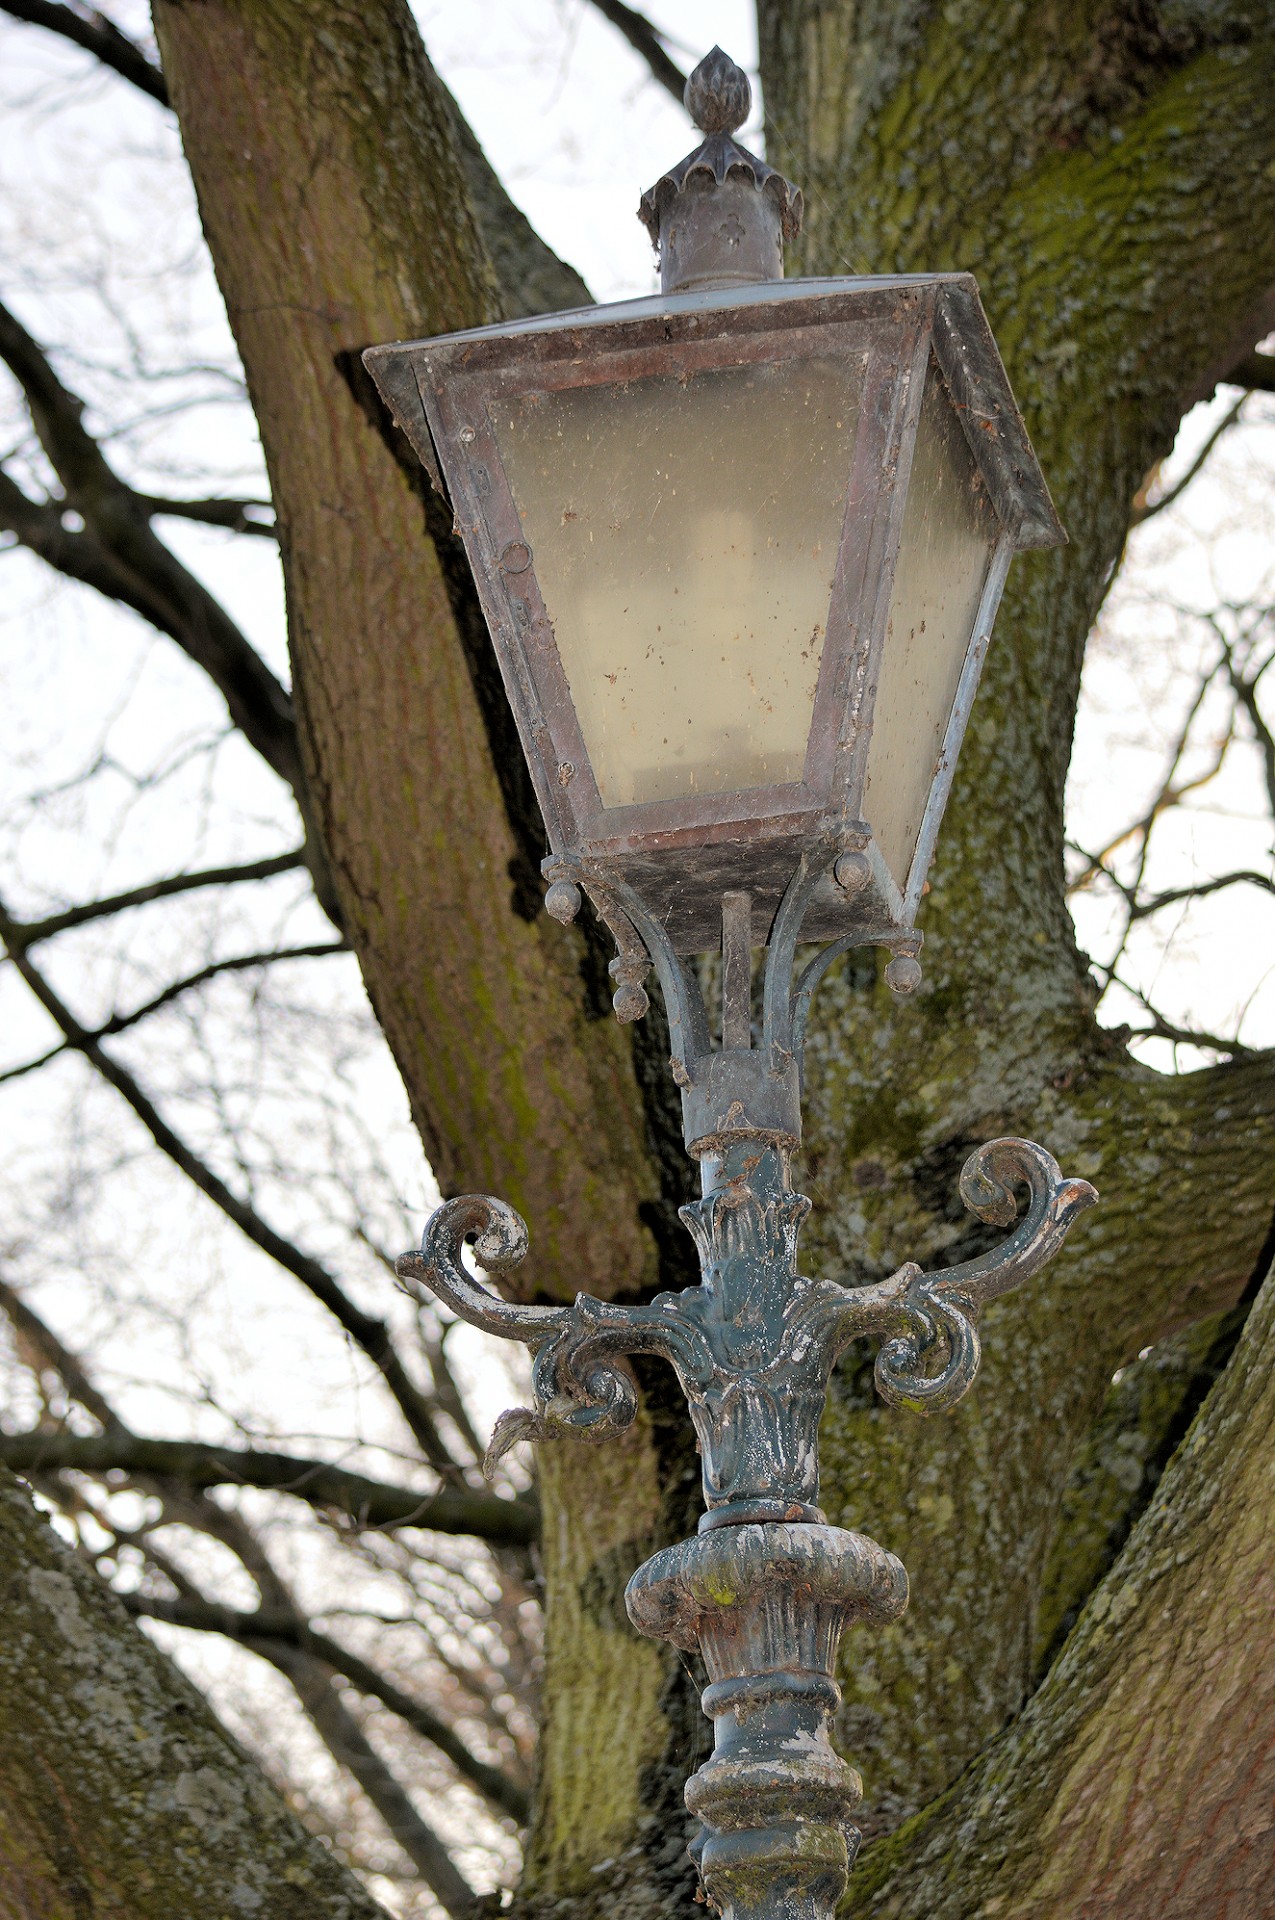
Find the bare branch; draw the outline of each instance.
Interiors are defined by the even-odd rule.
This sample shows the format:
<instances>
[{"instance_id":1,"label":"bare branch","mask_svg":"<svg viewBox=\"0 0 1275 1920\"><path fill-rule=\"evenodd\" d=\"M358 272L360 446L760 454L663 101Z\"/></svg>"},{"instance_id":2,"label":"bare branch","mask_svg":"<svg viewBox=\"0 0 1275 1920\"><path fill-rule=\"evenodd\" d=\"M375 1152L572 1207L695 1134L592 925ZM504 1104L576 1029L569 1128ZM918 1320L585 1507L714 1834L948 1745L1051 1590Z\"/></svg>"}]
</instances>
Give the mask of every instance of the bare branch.
<instances>
[{"instance_id":1,"label":"bare branch","mask_svg":"<svg viewBox=\"0 0 1275 1920\"><path fill-rule=\"evenodd\" d=\"M1200 1029L1183 1027L1166 1019L1143 992L1115 973L1115 966L1105 966L1095 963L1116 984L1138 1002L1148 1015L1150 1023L1147 1027L1127 1030L1130 1038L1156 1037L1177 1044L1190 1045L1217 1052L1222 1055L1235 1058L1253 1055L1257 1051L1232 1038L1225 1038Z\"/></svg>"},{"instance_id":2,"label":"bare branch","mask_svg":"<svg viewBox=\"0 0 1275 1920\"><path fill-rule=\"evenodd\" d=\"M7 1315L19 1338L38 1355L41 1363L59 1374L70 1396L98 1420L114 1443L119 1444L127 1434L127 1429L106 1400L98 1391L79 1359L63 1346L57 1337L14 1288L0 1278L0 1309Z\"/></svg>"},{"instance_id":3,"label":"bare branch","mask_svg":"<svg viewBox=\"0 0 1275 1920\"><path fill-rule=\"evenodd\" d=\"M472 1536L502 1546L526 1546L538 1536L538 1517L533 1505L495 1495L448 1489L426 1495L317 1460L255 1449L213 1448L197 1442L154 1439L125 1432L115 1421L114 1430L100 1435L35 1432L0 1436L0 1460L16 1472L119 1472L175 1481L187 1489L200 1491L217 1486L261 1488L287 1493L320 1510L340 1512L360 1526L387 1529L407 1526L450 1534ZM54 1363L73 1395L105 1422L114 1417L84 1397L89 1383L66 1372L77 1364L65 1353ZM0 1281L0 1303L15 1321L24 1304Z\"/></svg>"},{"instance_id":4,"label":"bare branch","mask_svg":"<svg viewBox=\"0 0 1275 1920\"><path fill-rule=\"evenodd\" d=\"M524 1824L528 1813L527 1794L496 1767L476 1757L450 1726L426 1707L405 1694L361 1658L311 1626L291 1608L263 1607L250 1612L182 1598L166 1599L132 1592L121 1596L129 1612L191 1630L217 1633L245 1643L267 1642L309 1651L362 1692L376 1699L436 1748L499 1810Z\"/></svg>"},{"instance_id":5,"label":"bare branch","mask_svg":"<svg viewBox=\"0 0 1275 1920\"><path fill-rule=\"evenodd\" d=\"M1259 709L1257 690L1260 674L1246 674L1236 659L1233 645L1221 635L1225 666L1230 684L1253 729L1262 759L1268 804L1275 816L1275 735Z\"/></svg>"},{"instance_id":6,"label":"bare branch","mask_svg":"<svg viewBox=\"0 0 1275 1920\"><path fill-rule=\"evenodd\" d=\"M273 1665L289 1679L305 1711L337 1763L350 1771L398 1844L447 1912L456 1917L473 1912L477 1895L456 1868L447 1849L415 1807L393 1773L377 1753L340 1696L340 1691L326 1666L307 1652L269 1640L248 1641L252 1650Z\"/></svg>"},{"instance_id":7,"label":"bare branch","mask_svg":"<svg viewBox=\"0 0 1275 1920\"><path fill-rule=\"evenodd\" d=\"M652 75L681 105L687 77L665 51L662 34L644 15L621 0L592 0L597 11L617 29L647 64Z\"/></svg>"},{"instance_id":8,"label":"bare branch","mask_svg":"<svg viewBox=\"0 0 1275 1920\"><path fill-rule=\"evenodd\" d=\"M0 525L57 570L130 607L175 642L213 681L226 703L232 722L292 791L307 827L307 857L324 910L340 925L336 895L314 824L291 697L220 604L154 533L146 502L118 477L82 423L83 403L61 382L43 351L15 317L0 303L0 354L23 389L36 433L65 493L64 502L34 502L6 475L0 485ZM83 529L64 524L68 506L82 518Z\"/></svg>"},{"instance_id":9,"label":"bare branch","mask_svg":"<svg viewBox=\"0 0 1275 1920\"><path fill-rule=\"evenodd\" d=\"M83 403L64 386L30 333L0 304L0 354L23 389L38 438L65 491L65 504L83 516L84 532L72 532L63 525L63 505L28 501L10 479L0 502L11 530L52 564L128 605L173 639L210 675L226 700L233 721L280 776L296 787L300 766L291 698L210 593L183 567L150 529L148 514L130 488L113 471L97 443L82 425Z\"/></svg>"},{"instance_id":10,"label":"bare branch","mask_svg":"<svg viewBox=\"0 0 1275 1920\"><path fill-rule=\"evenodd\" d=\"M1180 479L1154 500L1146 500L1144 488L1135 501L1130 517L1130 525L1135 526L1143 523L1173 505L1183 494L1200 472L1219 441L1232 427L1239 423L1248 394L1243 394L1227 411L1210 433L1194 459Z\"/></svg>"},{"instance_id":11,"label":"bare branch","mask_svg":"<svg viewBox=\"0 0 1275 1920\"><path fill-rule=\"evenodd\" d=\"M411 1431L432 1466L450 1475L458 1471L436 1426L427 1401L408 1376L385 1323L360 1311L321 1262L294 1246L267 1223L248 1202L240 1198L172 1130L130 1072L104 1050L100 1043L78 1022L32 962L20 929L0 902L0 937L4 937L16 969L62 1032L69 1046L83 1055L122 1096L162 1151L251 1241L300 1281L333 1315L380 1371Z\"/></svg>"},{"instance_id":12,"label":"bare branch","mask_svg":"<svg viewBox=\"0 0 1275 1920\"><path fill-rule=\"evenodd\" d=\"M1131 918L1136 921L1144 918L1168 906L1182 901L1202 898L1235 885L1250 885L1269 893L1275 894L1275 879L1256 871L1240 870L1213 879L1171 889L1131 904Z\"/></svg>"},{"instance_id":13,"label":"bare branch","mask_svg":"<svg viewBox=\"0 0 1275 1920\"><path fill-rule=\"evenodd\" d=\"M171 984L146 1002L126 1013L117 1013L91 1032L91 1038L98 1040L127 1031L188 992L196 989L222 974L260 969L281 961L327 956L350 951L347 942L339 941L277 949L215 961ZM0 1084L5 1084L38 1070L69 1049L65 1041L31 1060L0 1072Z\"/></svg>"},{"instance_id":14,"label":"bare branch","mask_svg":"<svg viewBox=\"0 0 1275 1920\"><path fill-rule=\"evenodd\" d=\"M237 533L262 537L277 541L278 535L271 504L257 499L230 499L174 500L159 496L136 494L136 499L149 516L175 517L229 529Z\"/></svg>"},{"instance_id":15,"label":"bare branch","mask_svg":"<svg viewBox=\"0 0 1275 1920\"><path fill-rule=\"evenodd\" d=\"M1159 789L1142 816L1123 829L1094 854L1082 853L1088 865L1069 883L1068 892L1081 891L1100 875L1119 887L1131 903L1137 890L1118 881L1107 864L1111 856L1131 839L1142 837L1142 848L1138 872L1139 883L1145 866L1148 839L1151 829L1162 814L1177 806L1188 795L1208 784L1220 771L1233 737L1233 730L1229 725L1209 765L1199 774L1187 780L1176 781L1174 777L1187 747L1191 730L1221 662L1202 676L1169 756L1167 771Z\"/></svg>"},{"instance_id":16,"label":"bare branch","mask_svg":"<svg viewBox=\"0 0 1275 1920\"><path fill-rule=\"evenodd\" d=\"M306 866L305 849L299 849L236 866L209 869L169 877L96 901L76 906L34 922L9 922L5 941L25 948L81 925L188 891L265 879Z\"/></svg>"},{"instance_id":17,"label":"bare branch","mask_svg":"<svg viewBox=\"0 0 1275 1920\"><path fill-rule=\"evenodd\" d=\"M92 1035L96 1039L112 1036L128 1030L185 994L226 973L249 971L289 960L326 957L350 952L349 943L342 941L309 944L229 957L215 961L171 984L146 1002L128 1012L113 1015Z\"/></svg>"},{"instance_id":18,"label":"bare branch","mask_svg":"<svg viewBox=\"0 0 1275 1920\"><path fill-rule=\"evenodd\" d=\"M45 28L91 53L104 65L162 105L169 106L167 89L161 71L140 48L99 11L81 13L66 5L47 0L3 0L0 9L16 20Z\"/></svg>"}]
</instances>

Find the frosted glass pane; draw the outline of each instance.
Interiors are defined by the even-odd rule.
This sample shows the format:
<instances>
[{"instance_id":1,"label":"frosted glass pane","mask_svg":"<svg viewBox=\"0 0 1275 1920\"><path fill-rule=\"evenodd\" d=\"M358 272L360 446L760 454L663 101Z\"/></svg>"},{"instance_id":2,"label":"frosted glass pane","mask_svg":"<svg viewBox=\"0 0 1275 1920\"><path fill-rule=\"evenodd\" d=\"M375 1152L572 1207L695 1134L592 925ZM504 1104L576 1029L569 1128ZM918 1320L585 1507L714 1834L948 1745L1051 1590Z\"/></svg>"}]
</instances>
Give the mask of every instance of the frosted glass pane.
<instances>
[{"instance_id":1,"label":"frosted glass pane","mask_svg":"<svg viewBox=\"0 0 1275 1920\"><path fill-rule=\"evenodd\" d=\"M858 357L728 369L517 397L492 406L495 432L604 806L620 806L801 780L846 500L864 364Z\"/></svg>"},{"instance_id":2,"label":"frosted glass pane","mask_svg":"<svg viewBox=\"0 0 1275 1920\"><path fill-rule=\"evenodd\" d=\"M932 366L923 400L877 689L863 812L886 863L901 889L905 885L986 577L997 526L963 432L938 372Z\"/></svg>"}]
</instances>

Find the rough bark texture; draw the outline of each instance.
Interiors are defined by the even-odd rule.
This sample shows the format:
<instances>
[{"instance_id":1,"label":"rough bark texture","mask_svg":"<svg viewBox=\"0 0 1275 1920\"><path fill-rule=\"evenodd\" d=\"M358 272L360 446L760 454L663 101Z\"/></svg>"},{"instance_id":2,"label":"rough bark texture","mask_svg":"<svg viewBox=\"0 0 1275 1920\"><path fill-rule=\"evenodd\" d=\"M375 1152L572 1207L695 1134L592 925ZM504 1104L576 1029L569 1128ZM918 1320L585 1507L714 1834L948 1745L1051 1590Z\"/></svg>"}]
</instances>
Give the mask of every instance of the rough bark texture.
<instances>
[{"instance_id":1,"label":"rough bark texture","mask_svg":"<svg viewBox=\"0 0 1275 1920\"><path fill-rule=\"evenodd\" d=\"M847 964L825 990L810 1044L806 1185L815 1202L807 1265L870 1276L903 1258L961 1258L978 1239L953 1211L958 1169L970 1146L1006 1130L1035 1136L1104 1197L1045 1281L988 1313L981 1385L952 1418L926 1423L880 1409L854 1361L839 1374L824 1431L826 1506L903 1557L913 1577L912 1611L889 1633L849 1638L842 1743L862 1772L878 1829L934 1800L1019 1711L1032 1685L1040 1593L1093 1517L1069 1475L1099 1416L1113 1369L1152 1340L1233 1303L1251 1278L1270 1223L1275 1077L1269 1058L1167 1080L1135 1064L1096 1027L1061 888L1062 794L1084 638L1121 550L1132 495L1194 394L1261 334L1275 269L1275 32L1265 11L1203 0L1022 0L763 0L759 17L772 155L808 192L799 269L974 268L1072 545L1016 563L925 908L927 984L907 1009L892 1006L871 962ZM502 308L490 261L563 285L514 221L491 244L493 198L401 6L275 0L158 0L156 26L212 249L258 411L280 518L299 709L314 792L351 934L444 1189L487 1188L518 1205L533 1228L527 1282L549 1295L632 1292L678 1273L668 1208L680 1181L653 1031L630 1042L604 1019L597 948L531 914L535 823L468 586L444 522L406 473L354 372L362 345L474 323ZM995 1781L984 1799L941 1801L922 1821L925 1883L908 1881L888 1840L855 1895L899 1914L1157 1913L1169 1898L1158 1827L1125 1792L1133 1728L1160 1806L1187 1820L1201 1737L1222 1741L1236 1833L1261 1833L1270 1784L1240 1756L1202 1697L1212 1661L1229 1687L1249 1639L1270 1643L1244 1583L1259 1481L1213 1514L1184 1468L1167 1480L1014 1734L964 1779ZM693 1462L667 1384L646 1373L648 1417L613 1453L564 1446L542 1465L550 1653L542 1785L524 1901L575 1913L666 1910L687 1899L679 1789L703 1737L689 1677L622 1627L615 1596L644 1552L694 1525ZM1219 1389L1229 1432L1265 1414L1253 1329ZM1167 1538L1182 1520L1219 1551L1124 1584L1147 1540ZM1242 1879L1190 1879L1193 1914L1238 1914ZM1266 1756L1275 1701L1253 1686L1243 1725ZM1166 1685L1180 1607L1201 1665ZM1112 1705L1082 1680L1076 1648L1101 1649ZM1055 1799L1046 1863L1029 1831ZM1118 1837L1098 1816L1112 1793L1129 1817Z\"/></svg>"},{"instance_id":2,"label":"rough bark texture","mask_svg":"<svg viewBox=\"0 0 1275 1920\"><path fill-rule=\"evenodd\" d=\"M1275 1564L1269 1548L1275 1476L1275 1287L1267 1283L1246 1326L1234 1359L1207 1401L1113 1571L1093 1596L1061 1657L1012 1729L975 1762L951 1792L868 1855L854 1883L847 1911L884 1920L961 1920L973 1915L1006 1920L1098 1920L1119 1914L1170 1920L1252 1920L1269 1911L1275 1876L1275 1664L1270 1657L1270 1625L1275 1609Z\"/></svg>"},{"instance_id":3,"label":"rough bark texture","mask_svg":"<svg viewBox=\"0 0 1275 1920\"><path fill-rule=\"evenodd\" d=\"M222 290L247 372L279 514L294 674L317 806L373 1003L395 1050L442 1189L502 1192L532 1225L536 1279L549 1292L633 1290L654 1276L656 1258L638 1209L655 1195L627 1043L581 988L586 942L537 917L539 845L534 810L475 601L441 501L425 497L413 456L393 436L358 361L366 345L479 323L502 312L500 296L471 207L451 102L430 67L406 5L350 6L318 0L156 6L155 24Z\"/></svg>"},{"instance_id":4,"label":"rough bark texture","mask_svg":"<svg viewBox=\"0 0 1275 1920\"><path fill-rule=\"evenodd\" d=\"M9 1920L174 1920L177 1915L200 1915L205 1920L376 1920L384 1911L302 1825L212 1714L206 1702L146 1638L88 1568L55 1535L8 1470L0 1467L0 1728L0 1912Z\"/></svg>"}]
</instances>

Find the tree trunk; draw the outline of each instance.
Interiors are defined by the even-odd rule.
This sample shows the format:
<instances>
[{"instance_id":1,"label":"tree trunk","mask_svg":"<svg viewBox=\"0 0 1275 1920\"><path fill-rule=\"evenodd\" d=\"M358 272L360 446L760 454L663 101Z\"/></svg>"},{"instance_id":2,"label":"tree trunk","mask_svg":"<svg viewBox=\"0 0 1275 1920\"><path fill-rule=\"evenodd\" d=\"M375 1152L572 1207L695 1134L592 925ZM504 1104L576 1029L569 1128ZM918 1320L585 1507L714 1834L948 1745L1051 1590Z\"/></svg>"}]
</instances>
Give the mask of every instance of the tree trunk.
<instances>
[{"instance_id":1,"label":"tree trunk","mask_svg":"<svg viewBox=\"0 0 1275 1920\"><path fill-rule=\"evenodd\" d=\"M881 1920L961 1920L976 1914L1012 1920L1106 1920L1106 1916L1156 1916L1156 1920L1252 1920L1269 1911L1275 1878L1275 1665L1270 1656L1275 1580L1270 1544L1275 1482L1275 1284L1265 1284L1231 1364L1210 1396L1111 1575L1098 1589L1060 1657L1016 1724L975 1762L948 1794L868 1855L852 1886L848 1912Z\"/></svg>"},{"instance_id":2,"label":"tree trunk","mask_svg":"<svg viewBox=\"0 0 1275 1920\"><path fill-rule=\"evenodd\" d=\"M1047 6L763 0L759 17L773 160L805 186L810 220L794 271L973 267L1072 545L1016 563L925 907L927 983L910 1007L893 1007L871 962L849 962L825 990L810 1047L806 1181L817 1203L806 1256L816 1271L872 1276L903 1258L961 1258L977 1239L952 1213L958 1167L972 1144L1010 1130L1036 1136L1105 1197L1046 1280L989 1312L982 1382L954 1416L925 1424L872 1401L865 1366L842 1368L824 1428L825 1506L901 1555L913 1575L913 1607L897 1628L848 1640L842 1744L863 1773L878 1830L934 1799L1019 1710L1031 1684L1037 1605L1069 1475L1117 1364L1167 1331L1231 1303L1249 1280L1270 1221L1275 1078L1269 1058L1172 1079L1142 1069L1096 1026L1062 891L1062 794L1084 638L1122 547L1132 495L1192 397L1270 325L1263 306L1275 275L1275 31L1221 0ZM499 287L453 113L402 5L280 0L157 0L155 21L207 232L257 409L281 523L296 688L311 780L347 922L444 1191L489 1189L525 1212L534 1250L522 1283L548 1297L630 1294L682 1279L689 1262L669 1213L684 1185L656 1019L632 1039L608 1022L597 942L531 915L538 830L470 588L450 534L360 383L356 355L368 343L474 324L517 298ZM542 1462L550 1654L541 1790L524 1898L586 1910L667 1905L688 1892L679 1791L704 1735L689 1679L624 1625L617 1595L642 1554L694 1524L694 1460L667 1379L651 1370L643 1421L610 1452L563 1447ZM1067 1778L1065 1662L1031 1706L1036 1807ZM955 1886L949 1802L927 1815L927 1900L945 1914L1000 1911ZM1059 1911L1105 1912L1106 1854L1065 1839ZM1155 1818L1190 1777L1192 1747L1150 1687L1137 1704L1162 1727ZM1103 1617L1116 1668L1141 1629L1109 1601ZM1241 1825L1261 1787L1234 1779ZM1239 1911L1205 1888L1195 1912ZM1011 1829L1020 1789L1000 1775Z\"/></svg>"},{"instance_id":3,"label":"tree trunk","mask_svg":"<svg viewBox=\"0 0 1275 1920\"><path fill-rule=\"evenodd\" d=\"M10 1920L174 1920L179 1914L257 1920L384 1920L383 1911L317 1839L311 1837L193 1688L142 1633L92 1572L57 1537L6 1468L0 1467L0 1601L5 1625L0 1647L0 1911Z\"/></svg>"}]
</instances>

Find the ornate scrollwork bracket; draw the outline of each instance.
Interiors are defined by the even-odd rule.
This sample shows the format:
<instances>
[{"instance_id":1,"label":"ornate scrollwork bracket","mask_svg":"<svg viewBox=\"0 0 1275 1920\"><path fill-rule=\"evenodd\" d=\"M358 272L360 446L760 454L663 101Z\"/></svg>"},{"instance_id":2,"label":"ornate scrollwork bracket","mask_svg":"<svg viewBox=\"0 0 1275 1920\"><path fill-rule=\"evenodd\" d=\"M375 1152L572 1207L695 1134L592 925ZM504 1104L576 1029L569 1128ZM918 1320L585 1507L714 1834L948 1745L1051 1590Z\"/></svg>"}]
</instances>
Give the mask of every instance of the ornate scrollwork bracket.
<instances>
[{"instance_id":1,"label":"ornate scrollwork bracket","mask_svg":"<svg viewBox=\"0 0 1275 1920\"><path fill-rule=\"evenodd\" d=\"M907 1603L907 1577L897 1560L863 1536L830 1526L819 1506L818 1430L833 1366L854 1339L879 1337L875 1385L890 1404L926 1414L953 1407L971 1387L980 1363L979 1320L986 1303L1026 1281L1054 1255L1075 1218L1098 1198L1087 1181L1065 1178L1049 1153L1019 1138L996 1139L969 1156L959 1182L964 1203L981 1222L1011 1229L999 1247L948 1269L926 1274L910 1261L879 1283L855 1286L804 1277L797 1269L797 1240L810 1203L790 1186L789 1158L799 1139L801 1058L810 999L829 963L853 941L836 941L794 978L798 935L812 893L845 856L835 845L805 855L770 928L759 1046L752 1046L747 895L724 898L723 1048L712 1050L700 988L636 893L617 875L578 868L551 875L556 917L572 918L582 886L618 940L616 1015L639 1019L647 1008L640 972L653 965L668 1009L674 1079L681 1089L688 1150L700 1163L704 1195L681 1210L700 1254L701 1284L630 1307L579 1294L571 1306L515 1305L472 1278L461 1258L467 1241L480 1268L495 1276L521 1261L528 1247L525 1223L500 1200L473 1196L448 1201L428 1223L421 1250L396 1263L406 1287L433 1295L467 1322L533 1350L534 1407L501 1416L488 1460L523 1437L605 1439L631 1424L638 1404L629 1356L655 1354L675 1368L697 1434L706 1507L697 1538L666 1549L634 1574L626 1599L638 1630L702 1652L711 1678L702 1703L715 1722L715 1754L687 1785L687 1804L703 1823L693 1850L709 1900L724 1913L765 1920L798 1910L805 1920L830 1920L860 1837L850 1822L860 1783L830 1745L837 1646L846 1625L896 1617ZM915 987L917 936L892 940L897 991Z\"/></svg>"}]
</instances>

